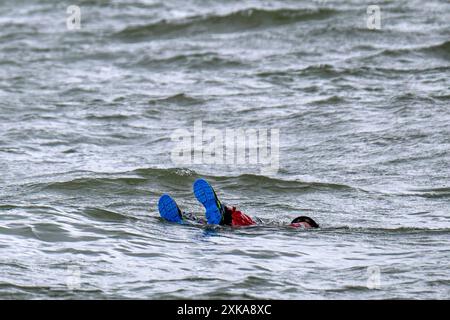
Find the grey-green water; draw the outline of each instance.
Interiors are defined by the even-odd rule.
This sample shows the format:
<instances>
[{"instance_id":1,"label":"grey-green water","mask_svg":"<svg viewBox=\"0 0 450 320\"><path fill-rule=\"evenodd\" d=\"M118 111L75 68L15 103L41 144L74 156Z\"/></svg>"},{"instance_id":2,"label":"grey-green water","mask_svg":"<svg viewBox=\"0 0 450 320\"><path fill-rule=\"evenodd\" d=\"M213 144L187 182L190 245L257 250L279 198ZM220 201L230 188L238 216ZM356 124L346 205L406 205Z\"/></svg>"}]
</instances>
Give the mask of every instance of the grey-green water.
<instances>
[{"instance_id":1,"label":"grey-green water","mask_svg":"<svg viewBox=\"0 0 450 320\"><path fill-rule=\"evenodd\" d=\"M381 30L368 30L366 22L368 1L94 1L1 1L0 8L0 298L38 299L45 298L253 298L318 299L450 298L450 128L450 5L448 1L380 1ZM178 128L191 129L200 119L207 128L280 128L280 166L276 173L262 175L259 168L243 165L175 165L170 156L175 144L170 135ZM183 209L202 214L202 208L191 193L191 183L200 176L209 179L223 200L266 222L268 226L243 229L209 229L165 223L158 218L157 200L164 192L173 195ZM323 226L319 231L297 231L281 226L300 214L310 215ZM81 7L81 30L66 30L67 6Z\"/></svg>"}]
</instances>

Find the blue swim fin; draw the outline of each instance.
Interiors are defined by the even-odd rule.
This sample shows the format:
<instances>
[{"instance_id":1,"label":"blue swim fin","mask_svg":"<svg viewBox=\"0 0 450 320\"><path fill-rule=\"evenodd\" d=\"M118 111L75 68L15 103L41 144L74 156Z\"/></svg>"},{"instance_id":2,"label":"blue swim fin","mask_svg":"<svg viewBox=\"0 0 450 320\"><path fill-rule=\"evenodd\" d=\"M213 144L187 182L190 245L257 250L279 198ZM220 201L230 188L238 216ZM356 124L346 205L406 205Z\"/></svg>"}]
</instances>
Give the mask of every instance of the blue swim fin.
<instances>
[{"instance_id":1,"label":"blue swim fin","mask_svg":"<svg viewBox=\"0 0 450 320\"><path fill-rule=\"evenodd\" d=\"M225 212L225 208L218 199L216 194L214 190L211 186L206 180L202 179L198 179L194 182L193 189L194 194L198 201L202 203L206 210L205 214L208 224L220 224L223 218Z\"/></svg>"},{"instance_id":2,"label":"blue swim fin","mask_svg":"<svg viewBox=\"0 0 450 320\"><path fill-rule=\"evenodd\" d=\"M169 195L165 194L164 195L160 197L158 204L159 214L160 212L161 217L168 221L173 222L181 223L182 221L182 213L175 201L169 196Z\"/></svg>"}]
</instances>

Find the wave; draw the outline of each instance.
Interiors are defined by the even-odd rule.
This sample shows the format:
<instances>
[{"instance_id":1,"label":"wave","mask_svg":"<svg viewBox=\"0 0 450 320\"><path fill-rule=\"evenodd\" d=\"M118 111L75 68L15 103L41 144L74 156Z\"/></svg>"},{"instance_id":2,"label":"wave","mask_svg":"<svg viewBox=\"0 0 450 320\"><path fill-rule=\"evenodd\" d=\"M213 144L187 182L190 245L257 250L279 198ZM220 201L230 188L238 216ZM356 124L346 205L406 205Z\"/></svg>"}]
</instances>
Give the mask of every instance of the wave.
<instances>
[{"instance_id":1,"label":"wave","mask_svg":"<svg viewBox=\"0 0 450 320\"><path fill-rule=\"evenodd\" d=\"M27 185L31 188L45 189L63 191L86 190L98 189L102 191L104 187L115 188L119 185L129 185L130 189L137 189L133 192L143 192L143 190L138 190L135 186L147 184L149 182L161 181L169 185L189 185L197 178L202 177L211 181L215 184L220 184L225 185L231 189L247 188L256 185L271 191L292 189L305 191L326 190L335 190L339 191L352 190L357 188L348 185L336 183L313 181L302 181L298 179L286 179L254 174L242 174L233 176L200 174L193 170L185 168L140 168L130 171L114 173L100 173L88 171L76 172L71 172L72 175L76 175L78 177L62 181L58 181Z\"/></svg>"},{"instance_id":2,"label":"wave","mask_svg":"<svg viewBox=\"0 0 450 320\"><path fill-rule=\"evenodd\" d=\"M270 192L293 190L304 192L315 191L352 191L388 194L395 196L416 196L428 198L450 198L450 187L414 189L399 193L369 190L363 188L340 183L316 181L305 181L297 178L277 177L254 174L222 175L201 174L192 169L184 168L139 168L129 171L109 173L102 173L90 171L71 171L69 176L77 176L64 181L57 181L26 185L33 189L45 189L62 191L87 190L97 189L101 191L105 188L122 190L120 192L146 193L145 188L139 186L146 186L149 182L171 186L191 185L194 180L201 177L211 181L214 185L218 185L231 190L248 190L252 185ZM108 216L109 212L92 212L96 214ZM12 204L6 204L4 209L13 209ZM124 185L129 186L126 190L122 189ZM119 216L112 219L121 219ZM153 192L149 189L149 193Z\"/></svg>"},{"instance_id":3,"label":"wave","mask_svg":"<svg viewBox=\"0 0 450 320\"><path fill-rule=\"evenodd\" d=\"M138 168L133 170L121 172L102 173L89 171L79 171L69 172L67 180L59 181L43 182L35 184L27 184L26 187L34 192L45 190L61 192L89 192L93 191L103 193L117 190L121 195L132 194L138 194L147 195L155 193L155 189L151 188L148 183L167 186L171 186L176 189L190 187L194 180L201 177L211 181L214 185L231 190L245 190L250 191L255 185L258 189L265 189L268 193L289 191L298 192L315 192L319 191L334 192L351 192L376 193L397 196L414 196L428 198L450 198L450 187L407 190L403 192L388 192L381 190L372 190L340 183L317 181L305 181L297 178L277 177L254 174L222 175L201 174L192 169L184 168ZM95 209L94 211L87 211L86 214L97 215L106 219L121 220L121 216L116 216L115 212L103 211ZM15 205L5 204L2 208L6 210L14 209ZM46 179L45 175L40 178ZM156 190L161 189L157 186Z\"/></svg>"},{"instance_id":4,"label":"wave","mask_svg":"<svg viewBox=\"0 0 450 320\"><path fill-rule=\"evenodd\" d=\"M153 56L144 56L134 63L127 63L127 67L134 66L152 68L152 70L159 68L170 69L180 67L185 67L197 70L200 69L206 69L229 68L243 67L245 64L238 60L220 55L210 52L203 53L199 53L181 54L165 58L156 58Z\"/></svg>"},{"instance_id":5,"label":"wave","mask_svg":"<svg viewBox=\"0 0 450 320\"><path fill-rule=\"evenodd\" d=\"M408 109L407 107L408 111L411 103L417 104L424 103L434 104L436 102L434 98L425 96L422 96L410 91L408 91L408 92L397 95L390 98L390 101L391 99L393 105L399 104L402 103L407 103ZM395 113L398 113L402 111L403 110L400 110ZM401 104L402 107L405 104Z\"/></svg>"},{"instance_id":6,"label":"wave","mask_svg":"<svg viewBox=\"0 0 450 320\"><path fill-rule=\"evenodd\" d=\"M325 19L337 13L336 10L323 8L319 9L279 9L275 10L259 9L248 9L236 11L225 15L217 15L195 16L180 20L171 21L163 20L151 24L127 27L113 35L118 38L129 41L150 37L154 38L159 37L177 36L204 33L229 33L251 29L266 28L294 23L304 21Z\"/></svg>"},{"instance_id":7,"label":"wave","mask_svg":"<svg viewBox=\"0 0 450 320\"><path fill-rule=\"evenodd\" d=\"M450 60L450 41L446 41L444 42L439 44L426 47L421 49L420 51L437 57L443 58L447 60Z\"/></svg>"},{"instance_id":8,"label":"wave","mask_svg":"<svg viewBox=\"0 0 450 320\"><path fill-rule=\"evenodd\" d=\"M83 212L84 214L90 218L94 218L92 219L97 220L112 222L121 222L129 220L136 220L136 218L131 216L108 210L99 208L86 208Z\"/></svg>"},{"instance_id":9,"label":"wave","mask_svg":"<svg viewBox=\"0 0 450 320\"><path fill-rule=\"evenodd\" d=\"M204 100L202 99L193 97L184 93L180 93L178 94L172 95L167 97L159 98L155 98L148 101L149 105L158 105L162 104L166 105L167 104L182 105L187 106L200 104L204 102Z\"/></svg>"},{"instance_id":10,"label":"wave","mask_svg":"<svg viewBox=\"0 0 450 320\"><path fill-rule=\"evenodd\" d=\"M161 169L151 168L146 169L136 169L134 172L145 177L180 178L184 177L185 179L187 176L189 181L195 178L200 177L221 183L226 183L227 180L232 180L235 187L240 187L245 188L249 185L257 185L260 187L277 188L284 189L305 188L322 189L345 190L355 189L353 187L343 184L323 182L307 182L296 179L284 179L254 174L242 174L234 176L210 175L200 175L194 170L182 168Z\"/></svg>"},{"instance_id":11,"label":"wave","mask_svg":"<svg viewBox=\"0 0 450 320\"><path fill-rule=\"evenodd\" d=\"M343 98L336 95L331 96L326 98L321 98L315 101L308 103L309 105L314 106L326 106L342 104L346 102L347 101Z\"/></svg>"},{"instance_id":12,"label":"wave","mask_svg":"<svg viewBox=\"0 0 450 320\"><path fill-rule=\"evenodd\" d=\"M422 53L427 55L434 56L439 58L450 59L450 41L445 41L445 42L433 45L422 47L407 48L387 49L383 50L376 55L386 56L397 57L407 54L414 53Z\"/></svg>"},{"instance_id":13,"label":"wave","mask_svg":"<svg viewBox=\"0 0 450 320\"><path fill-rule=\"evenodd\" d=\"M421 197L430 198L450 198L450 187L442 187L440 188L434 188L416 189L412 189L410 193L407 195L412 195Z\"/></svg>"},{"instance_id":14,"label":"wave","mask_svg":"<svg viewBox=\"0 0 450 320\"><path fill-rule=\"evenodd\" d=\"M329 64L315 64L299 69L270 70L266 71L260 72L253 74L257 77L271 81L279 82L281 80L291 80L302 77L323 78L331 79L346 76L365 76L369 73L367 72L380 71L375 68L363 66L346 68L334 66Z\"/></svg>"},{"instance_id":15,"label":"wave","mask_svg":"<svg viewBox=\"0 0 450 320\"><path fill-rule=\"evenodd\" d=\"M140 183L146 183L147 179L136 177L120 177L96 176L89 177L77 178L66 181L61 181L46 183L43 185L45 189L68 190L66 191L74 190L90 189L104 186L112 184L123 184L136 185Z\"/></svg>"},{"instance_id":16,"label":"wave","mask_svg":"<svg viewBox=\"0 0 450 320\"><path fill-rule=\"evenodd\" d=\"M85 117L86 120L90 120L109 121L119 121L117 122L125 121L131 118L131 116L130 115L120 114L121 113L118 113L114 114L87 114Z\"/></svg>"}]
</instances>

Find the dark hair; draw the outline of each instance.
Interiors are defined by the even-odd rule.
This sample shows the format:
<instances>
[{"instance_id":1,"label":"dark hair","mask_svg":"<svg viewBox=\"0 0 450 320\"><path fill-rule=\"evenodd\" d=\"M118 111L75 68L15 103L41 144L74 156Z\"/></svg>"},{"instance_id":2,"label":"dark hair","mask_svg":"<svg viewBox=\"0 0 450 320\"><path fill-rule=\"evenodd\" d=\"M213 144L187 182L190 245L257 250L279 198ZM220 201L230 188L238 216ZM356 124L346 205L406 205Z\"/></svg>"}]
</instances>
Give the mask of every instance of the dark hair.
<instances>
[{"instance_id":1,"label":"dark hair","mask_svg":"<svg viewBox=\"0 0 450 320\"><path fill-rule=\"evenodd\" d=\"M312 218L305 216L300 216L296 218L290 223L297 223L304 222L308 223L311 227L315 228L319 228L319 226Z\"/></svg>"},{"instance_id":2,"label":"dark hair","mask_svg":"<svg viewBox=\"0 0 450 320\"><path fill-rule=\"evenodd\" d=\"M225 206L223 207L225 208L221 223L219 224L224 225L232 226L232 211L229 207Z\"/></svg>"}]
</instances>

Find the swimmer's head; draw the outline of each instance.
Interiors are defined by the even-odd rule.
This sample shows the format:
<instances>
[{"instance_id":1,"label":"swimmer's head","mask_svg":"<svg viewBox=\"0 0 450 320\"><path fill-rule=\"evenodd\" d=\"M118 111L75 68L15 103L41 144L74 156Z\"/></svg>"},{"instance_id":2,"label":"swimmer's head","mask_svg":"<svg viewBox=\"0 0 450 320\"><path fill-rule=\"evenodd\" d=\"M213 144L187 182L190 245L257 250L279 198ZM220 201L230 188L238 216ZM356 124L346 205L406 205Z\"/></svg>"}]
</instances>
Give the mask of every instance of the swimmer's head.
<instances>
[{"instance_id":1,"label":"swimmer's head","mask_svg":"<svg viewBox=\"0 0 450 320\"><path fill-rule=\"evenodd\" d=\"M319 226L312 218L305 216L300 216L296 218L291 222L291 226L297 227L312 228L319 228Z\"/></svg>"}]
</instances>

